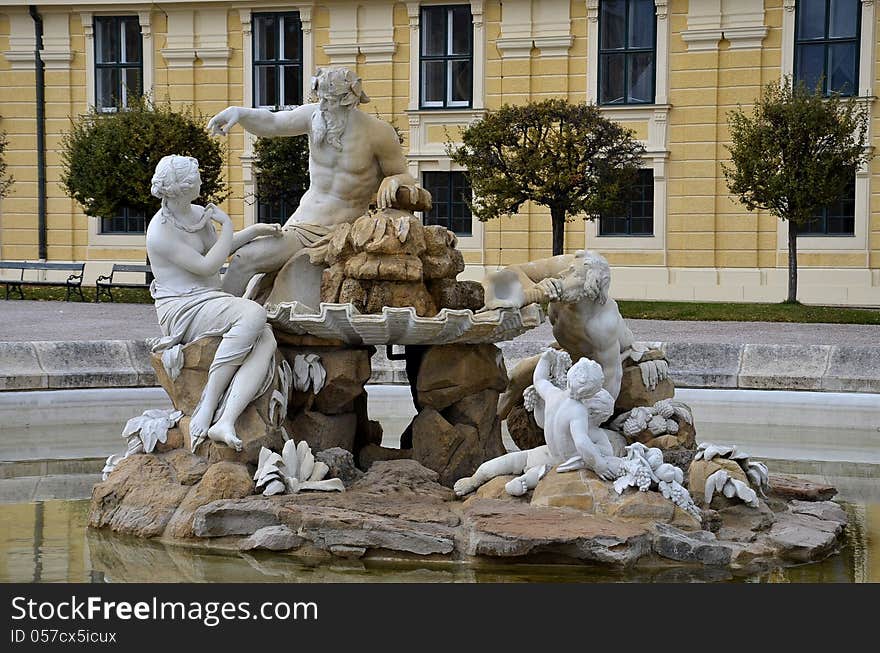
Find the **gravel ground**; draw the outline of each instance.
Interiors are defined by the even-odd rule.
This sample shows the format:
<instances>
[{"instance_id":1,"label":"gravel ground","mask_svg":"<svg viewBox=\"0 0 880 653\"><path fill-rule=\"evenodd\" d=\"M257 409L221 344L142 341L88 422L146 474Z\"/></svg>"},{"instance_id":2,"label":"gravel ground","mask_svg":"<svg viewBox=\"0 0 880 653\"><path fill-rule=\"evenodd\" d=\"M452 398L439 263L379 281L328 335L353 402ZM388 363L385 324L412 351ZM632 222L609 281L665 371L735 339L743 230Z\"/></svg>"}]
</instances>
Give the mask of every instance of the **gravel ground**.
<instances>
[{"instance_id":1,"label":"gravel ground","mask_svg":"<svg viewBox=\"0 0 880 653\"><path fill-rule=\"evenodd\" d=\"M153 306L145 304L118 304L9 300L0 302L0 341L139 339L160 335ZM746 344L846 344L856 346L880 346L880 325L801 324L794 323L668 321L628 319L637 340L672 342L700 342ZM552 339L550 325L546 323L501 346L516 358L536 352Z\"/></svg>"}]
</instances>

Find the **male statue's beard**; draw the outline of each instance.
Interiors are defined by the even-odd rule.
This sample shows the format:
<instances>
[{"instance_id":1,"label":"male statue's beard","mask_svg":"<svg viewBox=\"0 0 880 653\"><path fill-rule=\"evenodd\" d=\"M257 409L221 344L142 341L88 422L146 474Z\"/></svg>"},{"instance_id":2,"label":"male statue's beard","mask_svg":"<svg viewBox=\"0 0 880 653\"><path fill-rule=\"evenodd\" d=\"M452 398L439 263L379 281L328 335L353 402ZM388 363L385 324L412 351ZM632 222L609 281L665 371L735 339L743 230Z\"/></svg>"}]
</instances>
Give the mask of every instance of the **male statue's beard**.
<instances>
[{"instance_id":1,"label":"male statue's beard","mask_svg":"<svg viewBox=\"0 0 880 653\"><path fill-rule=\"evenodd\" d=\"M322 109L315 112L312 119L312 136L314 144L318 145L326 143L335 149L339 151L343 150L341 140L346 127L349 111L348 107L339 107L334 109Z\"/></svg>"}]
</instances>

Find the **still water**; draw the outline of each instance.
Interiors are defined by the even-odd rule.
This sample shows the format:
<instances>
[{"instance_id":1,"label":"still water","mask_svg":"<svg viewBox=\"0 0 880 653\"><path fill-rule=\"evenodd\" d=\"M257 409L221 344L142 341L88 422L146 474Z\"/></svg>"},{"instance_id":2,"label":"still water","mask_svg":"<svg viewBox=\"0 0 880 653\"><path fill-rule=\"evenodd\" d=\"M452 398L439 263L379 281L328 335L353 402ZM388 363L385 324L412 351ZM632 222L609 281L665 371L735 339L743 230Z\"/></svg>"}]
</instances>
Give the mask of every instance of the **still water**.
<instances>
[{"instance_id":1,"label":"still water","mask_svg":"<svg viewBox=\"0 0 880 653\"><path fill-rule=\"evenodd\" d=\"M769 464L771 471L797 474L831 483L841 491L837 497L850 516L846 544L838 554L818 563L736 578L724 569L658 569L619 571L595 565L532 565L491 562L470 564L446 562L316 559L304 559L285 554L208 551L94 531L86 528L89 489L99 477L90 473L108 451L120 450L119 426L122 413L102 430L94 423L79 423L87 438L74 437L70 425L51 424L57 404L25 411L36 418L10 426L22 414L20 405L10 405L0 428L0 582L606 582L692 582L713 581L843 583L880 581L880 403L875 396L835 397L825 392L817 401L800 392L794 400L780 393L682 391L683 399L694 408L700 440L735 443ZM381 418L386 434L400 433L411 417L403 412L399 389L370 393L370 413ZM58 456L62 451L66 464L40 472L20 472L33 461ZM738 397L743 410L725 413ZM142 411L145 397L134 397L131 402ZM123 405L120 410L129 416L137 411ZM83 394L84 405L92 405L92 400ZM850 408L842 410L842 401L850 401ZM22 451L22 442L35 451ZM50 475L25 477L33 473Z\"/></svg>"}]
</instances>

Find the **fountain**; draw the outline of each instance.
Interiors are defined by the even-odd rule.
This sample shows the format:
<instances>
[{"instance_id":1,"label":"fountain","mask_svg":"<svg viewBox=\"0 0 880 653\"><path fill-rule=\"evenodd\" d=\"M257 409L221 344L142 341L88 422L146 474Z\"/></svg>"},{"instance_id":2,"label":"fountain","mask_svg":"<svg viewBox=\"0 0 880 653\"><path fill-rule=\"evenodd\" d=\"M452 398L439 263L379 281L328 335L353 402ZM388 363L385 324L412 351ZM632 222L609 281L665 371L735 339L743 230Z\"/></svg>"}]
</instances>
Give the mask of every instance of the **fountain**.
<instances>
[{"instance_id":1,"label":"fountain","mask_svg":"<svg viewBox=\"0 0 880 653\"><path fill-rule=\"evenodd\" d=\"M153 220L146 240L157 278L153 289L164 337L153 345L152 364L174 407L133 417L125 428L126 452L108 458L104 480L94 488L88 519L94 528L216 549L290 551L305 557L424 559L593 562L618 567L706 566L743 573L824 558L840 546L848 516L830 498L834 489L781 477L734 446L698 444L692 411L676 397L665 352L659 343L636 342L609 294L610 268L601 254L583 251L499 270L480 283L457 280L465 265L453 233L440 226L424 226L413 212L430 209L431 198L408 173L393 128L356 108L366 98L359 79L346 69L322 69L313 81L320 102L275 113L232 106L214 117L208 127L224 135L237 122L256 135L309 135L311 187L283 230L257 225L234 235L229 218L216 207L189 204L198 194L197 163L173 156L157 170L154 190L164 206ZM367 389L374 347L402 345L416 414L395 447L383 446L382 428L367 412ZM521 362L508 375L499 344L541 324L546 309L556 342L541 355ZM507 451L501 437L504 420L516 449ZM233 256L222 283L218 269ZM211 220L224 226L218 237Z\"/></svg>"}]
</instances>

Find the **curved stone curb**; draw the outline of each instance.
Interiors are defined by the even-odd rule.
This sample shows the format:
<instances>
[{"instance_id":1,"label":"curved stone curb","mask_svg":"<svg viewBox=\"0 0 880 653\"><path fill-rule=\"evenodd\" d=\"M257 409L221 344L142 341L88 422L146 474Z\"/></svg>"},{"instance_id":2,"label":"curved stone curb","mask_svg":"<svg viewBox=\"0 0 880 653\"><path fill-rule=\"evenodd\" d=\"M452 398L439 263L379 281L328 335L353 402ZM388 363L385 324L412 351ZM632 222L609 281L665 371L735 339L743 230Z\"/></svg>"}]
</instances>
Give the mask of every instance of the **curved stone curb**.
<instances>
[{"instance_id":1,"label":"curved stone curb","mask_svg":"<svg viewBox=\"0 0 880 653\"><path fill-rule=\"evenodd\" d=\"M737 344L664 342L670 365L670 375L678 388L715 388L880 393L880 346ZM149 360L149 348L144 340L108 340L104 341L36 342L0 342L0 391L74 388L149 387L158 385ZM379 347L373 358L371 384L407 384L405 362L388 360L383 347ZM516 358L505 360L509 370L518 362Z\"/></svg>"}]
</instances>

